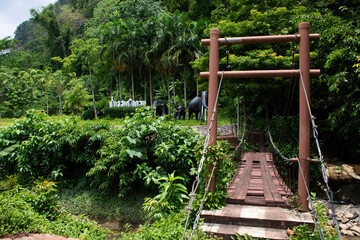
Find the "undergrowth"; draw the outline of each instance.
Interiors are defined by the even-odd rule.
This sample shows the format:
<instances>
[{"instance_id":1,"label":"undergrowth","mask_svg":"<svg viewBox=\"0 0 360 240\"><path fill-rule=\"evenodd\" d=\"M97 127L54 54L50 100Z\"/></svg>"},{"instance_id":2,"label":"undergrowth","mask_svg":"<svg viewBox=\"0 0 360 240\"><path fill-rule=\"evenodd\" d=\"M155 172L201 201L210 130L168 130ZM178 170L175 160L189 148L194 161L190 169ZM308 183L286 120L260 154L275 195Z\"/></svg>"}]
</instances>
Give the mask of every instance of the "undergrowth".
<instances>
[{"instance_id":1,"label":"undergrowth","mask_svg":"<svg viewBox=\"0 0 360 240\"><path fill-rule=\"evenodd\" d=\"M59 202L56 192L56 185L53 181L41 180L36 181L31 188L25 188L18 184L7 183L7 180L1 182L0 203L0 236L9 234L28 233L33 232L44 233L88 240L100 240L105 239L109 232L108 230L102 228L96 223L81 215L76 216L61 208ZM9 178L9 181L14 182L14 178Z\"/></svg>"},{"instance_id":2,"label":"undergrowth","mask_svg":"<svg viewBox=\"0 0 360 240\"><path fill-rule=\"evenodd\" d=\"M105 195L96 189L82 189L72 188L70 189L63 189L59 191L60 201L60 206L74 214L83 214L98 221L116 221L122 223L139 224L145 222L145 216L142 210L142 205L146 194L143 192L131 192L125 197L120 198L115 194L109 194Z\"/></svg>"}]
</instances>

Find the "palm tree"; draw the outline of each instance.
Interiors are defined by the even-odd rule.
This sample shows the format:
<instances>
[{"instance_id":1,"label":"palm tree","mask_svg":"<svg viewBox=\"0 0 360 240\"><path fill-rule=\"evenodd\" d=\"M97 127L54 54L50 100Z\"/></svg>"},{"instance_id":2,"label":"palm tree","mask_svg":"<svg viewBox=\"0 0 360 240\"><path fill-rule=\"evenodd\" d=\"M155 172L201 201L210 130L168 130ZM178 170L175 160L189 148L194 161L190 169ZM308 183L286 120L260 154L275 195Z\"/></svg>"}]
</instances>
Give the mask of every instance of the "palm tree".
<instances>
[{"instance_id":1,"label":"palm tree","mask_svg":"<svg viewBox=\"0 0 360 240\"><path fill-rule=\"evenodd\" d=\"M119 20L109 23L105 25L104 30L103 41L107 42L108 44L107 48L110 53L111 58L114 60L114 63L120 63L119 65L125 64L131 79L131 94L133 99L135 98L134 81L134 71L136 64L140 60L140 56L139 49L141 49L142 40L143 32L143 28L142 23L135 20L129 19L123 20L119 19Z\"/></svg>"},{"instance_id":2,"label":"palm tree","mask_svg":"<svg viewBox=\"0 0 360 240\"><path fill-rule=\"evenodd\" d=\"M171 24L176 24L171 27L174 32L172 40L168 49L163 53L163 59L167 61L172 68L179 67L182 63L183 70L184 92L184 99L185 107L187 104L187 84L186 73L191 61L195 59L200 57L200 40L199 36L195 31L196 25L189 21L184 14L173 14Z\"/></svg>"},{"instance_id":3,"label":"palm tree","mask_svg":"<svg viewBox=\"0 0 360 240\"><path fill-rule=\"evenodd\" d=\"M62 93L66 84L66 77L61 70L57 70L54 74L54 78L51 79L51 85L56 91L58 95L59 105L59 115L62 115L62 101L61 99Z\"/></svg>"},{"instance_id":4,"label":"palm tree","mask_svg":"<svg viewBox=\"0 0 360 240\"><path fill-rule=\"evenodd\" d=\"M41 77L39 79L38 84L42 86L43 87L45 91L46 101L46 113L49 114L49 108L48 93L48 89L51 83L51 81L53 81L54 76L52 70L52 68L48 66L42 71L43 70L38 70Z\"/></svg>"}]
</instances>

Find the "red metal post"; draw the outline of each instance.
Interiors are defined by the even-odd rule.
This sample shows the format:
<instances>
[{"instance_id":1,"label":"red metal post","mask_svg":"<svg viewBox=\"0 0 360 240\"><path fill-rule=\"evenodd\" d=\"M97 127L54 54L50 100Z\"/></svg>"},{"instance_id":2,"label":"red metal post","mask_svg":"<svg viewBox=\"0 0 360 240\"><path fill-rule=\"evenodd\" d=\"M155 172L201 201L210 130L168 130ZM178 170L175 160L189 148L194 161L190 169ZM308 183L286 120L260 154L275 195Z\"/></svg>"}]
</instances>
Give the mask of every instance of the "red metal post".
<instances>
[{"instance_id":1,"label":"red metal post","mask_svg":"<svg viewBox=\"0 0 360 240\"><path fill-rule=\"evenodd\" d=\"M305 87L309 103L310 103L310 44L309 37L310 25L307 21L299 24L300 41L299 44L299 62L300 70L302 74L302 81L300 76L299 89L299 115L300 113L299 122L299 160L301 167L299 165L298 184L298 188L299 200L302 206L302 211L308 211L307 191L305 187L309 187L309 163L308 159L310 155L310 117L305 94L303 87L303 82Z\"/></svg>"},{"instance_id":2,"label":"red metal post","mask_svg":"<svg viewBox=\"0 0 360 240\"><path fill-rule=\"evenodd\" d=\"M216 103L216 97L218 89L218 78L217 74L219 69L219 45L218 40L220 36L220 29L210 29L210 46L209 69L209 81L208 104L208 121L207 125L208 129L209 129L212 116L214 107ZM212 128L210 134L209 142L209 146L215 146L217 138L217 111L213 117L212 124ZM208 190L212 192L215 191L215 176L214 174ZM211 169L208 170L211 171Z\"/></svg>"}]
</instances>

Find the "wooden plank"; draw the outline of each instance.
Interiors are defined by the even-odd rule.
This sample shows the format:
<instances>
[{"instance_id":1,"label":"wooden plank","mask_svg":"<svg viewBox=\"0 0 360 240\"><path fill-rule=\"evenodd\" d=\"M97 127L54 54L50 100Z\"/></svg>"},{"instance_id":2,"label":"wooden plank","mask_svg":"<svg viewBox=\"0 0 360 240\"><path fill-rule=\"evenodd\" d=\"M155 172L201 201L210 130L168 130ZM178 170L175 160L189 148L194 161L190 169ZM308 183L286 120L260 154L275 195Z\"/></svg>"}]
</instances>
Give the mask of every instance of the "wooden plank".
<instances>
[{"instance_id":1,"label":"wooden plank","mask_svg":"<svg viewBox=\"0 0 360 240\"><path fill-rule=\"evenodd\" d=\"M260 164L262 173L263 185L264 194L265 202L275 202L275 200L271 192L271 187L269 183L268 175L266 174L267 170L267 167L265 155L261 155L259 159L260 159Z\"/></svg>"},{"instance_id":2,"label":"wooden plank","mask_svg":"<svg viewBox=\"0 0 360 240\"><path fill-rule=\"evenodd\" d=\"M286 201L281 197L291 194L291 192L281 179L273 162L272 154L263 152L259 153L253 152L247 152L242 155L243 162L239 163L237 172L227 189L229 195L228 199L228 203L261 205L274 206L286 205Z\"/></svg>"},{"instance_id":3,"label":"wooden plank","mask_svg":"<svg viewBox=\"0 0 360 240\"><path fill-rule=\"evenodd\" d=\"M280 202L284 202L281 197L281 196L278 192L276 187L275 186L271 175L269 171L267 160L265 155L262 155L260 158L260 163L263 176L264 186L264 192L265 202L276 202L276 203Z\"/></svg>"},{"instance_id":4,"label":"wooden plank","mask_svg":"<svg viewBox=\"0 0 360 240\"><path fill-rule=\"evenodd\" d=\"M250 181L251 174L252 170L253 160L252 154L247 154L246 157L246 161L243 174L242 174L240 179L237 183L235 188L231 195L231 198L241 199L245 199Z\"/></svg>"}]
</instances>

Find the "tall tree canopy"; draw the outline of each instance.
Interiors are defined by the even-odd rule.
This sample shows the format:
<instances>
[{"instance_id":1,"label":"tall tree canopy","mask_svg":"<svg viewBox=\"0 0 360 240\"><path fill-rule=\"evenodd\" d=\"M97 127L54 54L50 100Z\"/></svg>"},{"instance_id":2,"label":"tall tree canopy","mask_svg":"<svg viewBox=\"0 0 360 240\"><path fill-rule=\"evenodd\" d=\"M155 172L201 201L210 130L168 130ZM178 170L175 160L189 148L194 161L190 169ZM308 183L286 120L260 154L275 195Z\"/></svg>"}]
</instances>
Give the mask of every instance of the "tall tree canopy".
<instances>
[{"instance_id":1,"label":"tall tree canopy","mask_svg":"<svg viewBox=\"0 0 360 240\"><path fill-rule=\"evenodd\" d=\"M208 71L209 56L207 47L200 47L200 39L209 37L210 28L220 28L221 37L236 37L258 35L297 34L299 22L311 22L311 33L320 33L320 40L311 44L311 68L321 68L322 76L312 79L312 104L314 113L321 122L326 136L325 142L329 143L333 150L354 158L360 153L360 132L353 129L360 129L360 122L357 117L359 110L359 70L359 6L352 1L318 0L313 1L281 0L229 0L225 1L185 0L59 0L39 11L31 10L33 18L17 27L16 39L21 40L14 49L12 39L1 40L2 50L10 48L0 56L2 66L0 98L3 116L18 116L22 111L22 107L49 107L49 113L61 113L64 99L66 110L77 112L83 107L94 105L94 109L103 108L112 96L119 100L136 99L146 99L149 105L158 98L165 98L170 105L170 98L183 104L196 95L197 87L201 90L207 90L207 81L198 79L199 71ZM298 82L296 78L256 79L226 80L220 102L231 114L230 105L238 96L247 101L248 113L254 119L263 119L266 111L273 116L281 115L296 118L298 106ZM229 64L232 70L257 69L281 69L298 68L298 45L290 43L225 46L220 48L220 70L226 70ZM9 101L15 85L25 81L29 69L37 69L42 81L27 85L40 94L27 96L29 104L24 106L14 103L14 109L10 108ZM92 101L79 106L69 104L70 88L78 86L83 83L83 90L92 96ZM62 83L56 87L44 83L58 81ZM53 75L61 79L46 78ZM22 81L14 83L21 75ZM73 71L77 75L68 78ZM67 85L71 78L73 84ZM45 104L47 95L49 103Z\"/></svg>"}]
</instances>

